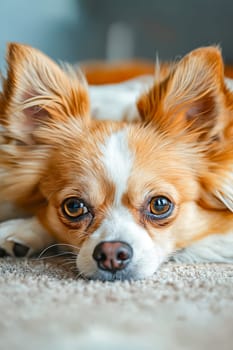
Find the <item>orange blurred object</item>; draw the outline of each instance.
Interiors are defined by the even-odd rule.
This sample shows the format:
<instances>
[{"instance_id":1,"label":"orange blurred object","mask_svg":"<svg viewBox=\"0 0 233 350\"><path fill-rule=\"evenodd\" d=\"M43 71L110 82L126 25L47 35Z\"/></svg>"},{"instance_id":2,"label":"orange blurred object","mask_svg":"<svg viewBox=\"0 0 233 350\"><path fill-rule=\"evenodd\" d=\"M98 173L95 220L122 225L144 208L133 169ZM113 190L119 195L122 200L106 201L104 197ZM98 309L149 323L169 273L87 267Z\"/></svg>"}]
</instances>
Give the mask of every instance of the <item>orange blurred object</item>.
<instances>
[{"instance_id":1,"label":"orange blurred object","mask_svg":"<svg viewBox=\"0 0 233 350\"><path fill-rule=\"evenodd\" d=\"M105 84L118 83L142 75L151 75L155 74L155 62L143 60L133 60L131 61L120 61L114 62L94 61L81 63L81 68L85 75L89 84L94 85L100 85ZM170 64L168 63L160 63L160 72L162 76L166 74L169 70ZM229 65L225 65L225 73L226 77L233 79L233 66Z\"/></svg>"}]
</instances>

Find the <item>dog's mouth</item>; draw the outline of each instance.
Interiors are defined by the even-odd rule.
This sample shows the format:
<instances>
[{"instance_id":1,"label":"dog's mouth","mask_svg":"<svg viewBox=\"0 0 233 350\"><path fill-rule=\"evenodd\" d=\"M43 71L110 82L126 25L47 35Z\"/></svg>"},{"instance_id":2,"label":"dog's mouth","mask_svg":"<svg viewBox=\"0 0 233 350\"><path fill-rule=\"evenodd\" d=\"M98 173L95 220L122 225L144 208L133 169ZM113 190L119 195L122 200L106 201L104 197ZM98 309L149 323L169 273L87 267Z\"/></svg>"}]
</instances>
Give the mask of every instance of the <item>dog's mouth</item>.
<instances>
[{"instance_id":1,"label":"dog's mouth","mask_svg":"<svg viewBox=\"0 0 233 350\"><path fill-rule=\"evenodd\" d=\"M158 267L158 266L154 267L153 269L149 269L146 271L141 269L138 265L138 264L129 263L126 267L120 270L104 270L98 267L98 266L90 272L85 272L83 271L76 265L79 272L79 277L80 277L86 280L92 280L96 281L98 280L104 282L127 281L132 281L145 279L153 275L156 271Z\"/></svg>"}]
</instances>

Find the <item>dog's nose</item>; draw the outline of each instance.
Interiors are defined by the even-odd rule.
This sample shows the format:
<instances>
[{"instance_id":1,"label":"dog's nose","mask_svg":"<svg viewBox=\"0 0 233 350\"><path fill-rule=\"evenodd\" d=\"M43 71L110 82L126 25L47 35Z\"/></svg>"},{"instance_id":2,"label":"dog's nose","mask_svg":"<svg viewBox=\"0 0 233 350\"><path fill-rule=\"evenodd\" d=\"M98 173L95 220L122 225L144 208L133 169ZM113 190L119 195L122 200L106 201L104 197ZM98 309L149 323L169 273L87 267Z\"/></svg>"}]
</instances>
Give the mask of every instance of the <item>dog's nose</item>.
<instances>
[{"instance_id":1,"label":"dog's nose","mask_svg":"<svg viewBox=\"0 0 233 350\"><path fill-rule=\"evenodd\" d=\"M105 241L98 244L95 248L93 253L93 257L97 264L100 269L105 270L112 272L116 272L117 270L121 270L125 268L132 258L133 254L133 250L131 246L125 242L117 241Z\"/></svg>"}]
</instances>

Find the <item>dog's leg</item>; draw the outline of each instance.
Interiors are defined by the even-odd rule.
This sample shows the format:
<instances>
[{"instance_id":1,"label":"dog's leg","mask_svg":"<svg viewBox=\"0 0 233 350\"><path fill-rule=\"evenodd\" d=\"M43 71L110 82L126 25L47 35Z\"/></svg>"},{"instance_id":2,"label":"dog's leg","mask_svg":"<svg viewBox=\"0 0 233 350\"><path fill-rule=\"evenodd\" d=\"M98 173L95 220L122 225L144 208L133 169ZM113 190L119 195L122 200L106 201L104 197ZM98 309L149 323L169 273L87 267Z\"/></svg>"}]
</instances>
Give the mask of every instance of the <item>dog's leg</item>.
<instances>
[{"instance_id":1,"label":"dog's leg","mask_svg":"<svg viewBox=\"0 0 233 350\"><path fill-rule=\"evenodd\" d=\"M8 255L19 257L29 256L36 252L40 251L51 244L54 240L53 239L40 224L36 217L29 217L31 218L19 219L14 219L10 220L0 223L0 257Z\"/></svg>"}]
</instances>

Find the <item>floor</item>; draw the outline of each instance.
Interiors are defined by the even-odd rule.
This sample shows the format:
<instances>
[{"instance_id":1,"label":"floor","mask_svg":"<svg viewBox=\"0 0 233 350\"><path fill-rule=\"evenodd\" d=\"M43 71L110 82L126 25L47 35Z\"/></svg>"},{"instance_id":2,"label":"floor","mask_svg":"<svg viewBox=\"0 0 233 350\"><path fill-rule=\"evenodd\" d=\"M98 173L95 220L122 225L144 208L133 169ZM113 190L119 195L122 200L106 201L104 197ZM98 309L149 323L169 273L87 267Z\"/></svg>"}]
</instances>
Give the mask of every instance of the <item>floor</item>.
<instances>
[{"instance_id":1,"label":"floor","mask_svg":"<svg viewBox=\"0 0 233 350\"><path fill-rule=\"evenodd\" d=\"M151 279L132 282L99 282L87 281L77 278L77 273L72 270L70 263L63 259L21 260L8 258L0 260L0 306L1 314L0 329L1 349L36 349L51 350L75 349L82 350L99 349L104 350L147 349L170 350L205 349L218 350L233 349L233 265L223 264L205 264L191 265L170 263L164 265Z\"/></svg>"}]
</instances>

